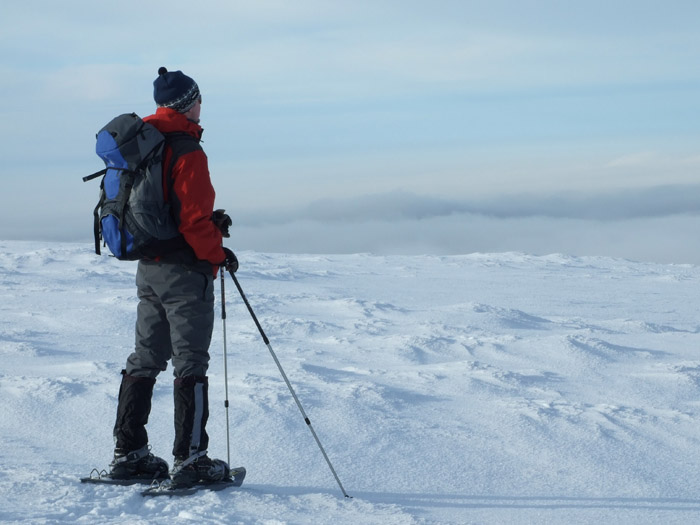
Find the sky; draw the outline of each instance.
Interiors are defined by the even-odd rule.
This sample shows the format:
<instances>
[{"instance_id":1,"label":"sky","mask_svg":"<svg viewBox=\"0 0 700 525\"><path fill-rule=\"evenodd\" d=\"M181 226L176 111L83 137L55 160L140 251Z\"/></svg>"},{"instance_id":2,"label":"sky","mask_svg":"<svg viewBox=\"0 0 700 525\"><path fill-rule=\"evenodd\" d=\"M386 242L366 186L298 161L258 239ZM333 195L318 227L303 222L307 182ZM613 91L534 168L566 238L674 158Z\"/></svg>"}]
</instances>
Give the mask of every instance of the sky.
<instances>
[{"instance_id":1,"label":"sky","mask_svg":"<svg viewBox=\"0 0 700 525\"><path fill-rule=\"evenodd\" d=\"M231 249L270 252L444 254L513 251L609 256L677 263L700 263L700 185L696 179L700 164L700 31L700 4L694 1L596 0L584 2L512 0L205 1L196 6L180 0L108 3L24 0L0 6L1 134L0 239L90 241L99 183L83 183L81 177L103 167L94 152L96 132L114 116L133 111L144 117L153 112L152 85L160 65L195 78L203 94L202 117L205 148L219 207L227 210L234 221Z\"/></svg>"}]
</instances>

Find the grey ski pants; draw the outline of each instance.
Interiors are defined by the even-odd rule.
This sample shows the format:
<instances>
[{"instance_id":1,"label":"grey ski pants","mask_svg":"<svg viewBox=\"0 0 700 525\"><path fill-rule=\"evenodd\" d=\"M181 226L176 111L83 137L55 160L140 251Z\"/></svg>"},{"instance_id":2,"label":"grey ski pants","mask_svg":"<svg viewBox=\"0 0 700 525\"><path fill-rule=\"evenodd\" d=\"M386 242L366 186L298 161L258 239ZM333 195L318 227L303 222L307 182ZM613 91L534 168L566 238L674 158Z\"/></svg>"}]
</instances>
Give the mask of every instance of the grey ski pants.
<instances>
[{"instance_id":1,"label":"grey ski pants","mask_svg":"<svg viewBox=\"0 0 700 525\"><path fill-rule=\"evenodd\" d=\"M174 377L206 376L210 357L209 350L214 322L214 298L212 266L204 261L195 268L173 263L139 261L136 282L139 301L137 312L135 351L127 358L126 373L131 376L155 378L160 372L166 370L168 360L172 360Z\"/></svg>"}]
</instances>

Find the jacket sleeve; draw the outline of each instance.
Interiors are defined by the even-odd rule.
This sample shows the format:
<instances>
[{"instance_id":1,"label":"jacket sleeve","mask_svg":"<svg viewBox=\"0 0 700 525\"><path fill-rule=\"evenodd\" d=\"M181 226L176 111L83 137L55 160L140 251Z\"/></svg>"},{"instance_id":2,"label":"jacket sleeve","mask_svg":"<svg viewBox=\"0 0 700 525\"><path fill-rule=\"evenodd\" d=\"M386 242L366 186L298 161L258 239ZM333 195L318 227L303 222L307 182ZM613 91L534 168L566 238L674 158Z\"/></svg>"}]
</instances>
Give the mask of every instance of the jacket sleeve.
<instances>
[{"instance_id":1,"label":"jacket sleeve","mask_svg":"<svg viewBox=\"0 0 700 525\"><path fill-rule=\"evenodd\" d=\"M172 171L172 188L179 205L179 229L186 241L193 249L198 259L209 261L213 264L219 264L226 258L222 248L222 235L211 219L214 207L215 193L210 177L207 158L203 151L199 150L182 155L176 162Z\"/></svg>"}]
</instances>

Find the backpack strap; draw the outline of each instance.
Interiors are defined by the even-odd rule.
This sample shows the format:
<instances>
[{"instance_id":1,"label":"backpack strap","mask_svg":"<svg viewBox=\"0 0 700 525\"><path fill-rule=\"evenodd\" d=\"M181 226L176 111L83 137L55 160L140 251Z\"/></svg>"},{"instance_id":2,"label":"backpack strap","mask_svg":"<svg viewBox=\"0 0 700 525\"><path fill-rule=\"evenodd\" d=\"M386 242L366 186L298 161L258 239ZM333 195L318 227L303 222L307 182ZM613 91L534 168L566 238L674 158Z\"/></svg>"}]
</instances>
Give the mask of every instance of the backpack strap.
<instances>
[{"instance_id":1,"label":"backpack strap","mask_svg":"<svg viewBox=\"0 0 700 525\"><path fill-rule=\"evenodd\" d=\"M86 176L81 179L85 182L87 182L94 179L106 174L107 170L106 168L87 176Z\"/></svg>"},{"instance_id":2,"label":"backpack strap","mask_svg":"<svg viewBox=\"0 0 700 525\"><path fill-rule=\"evenodd\" d=\"M129 170L123 170L123 173L119 180L120 185L123 190L118 192L121 198L117 200L117 205L119 206L120 230L122 226L121 222L125 216L125 211L134 183L136 172ZM121 254L127 254L127 235L121 235Z\"/></svg>"},{"instance_id":3,"label":"backpack strap","mask_svg":"<svg viewBox=\"0 0 700 525\"><path fill-rule=\"evenodd\" d=\"M133 171L122 168L109 167L84 177L82 181L87 182L107 173L108 169L130 173L129 177L120 177L120 184L126 189L122 194L123 198L119 202L120 212L120 217L124 217L124 210L128 201L134 181ZM100 189L100 198L93 212L94 220L93 230L95 242L95 253L101 256L101 250L100 246L101 234L100 211L106 200L106 194L104 190L104 179L102 179ZM126 253L126 236L122 236L122 253Z\"/></svg>"},{"instance_id":4,"label":"backpack strap","mask_svg":"<svg viewBox=\"0 0 700 525\"><path fill-rule=\"evenodd\" d=\"M94 217L94 229L95 251L96 255L101 255L100 242L100 210L103 205L105 201L106 196L104 190L104 184L102 181L100 189L100 198L95 208L93 213Z\"/></svg>"},{"instance_id":5,"label":"backpack strap","mask_svg":"<svg viewBox=\"0 0 700 525\"><path fill-rule=\"evenodd\" d=\"M174 181L172 175L173 170L176 163L181 156L194 151L201 150L198 139L186 132L164 133L166 144L171 150L171 157L168 165L163 174L165 178L167 193L165 197L172 206L171 194L173 190ZM178 224L177 217L174 217Z\"/></svg>"}]
</instances>

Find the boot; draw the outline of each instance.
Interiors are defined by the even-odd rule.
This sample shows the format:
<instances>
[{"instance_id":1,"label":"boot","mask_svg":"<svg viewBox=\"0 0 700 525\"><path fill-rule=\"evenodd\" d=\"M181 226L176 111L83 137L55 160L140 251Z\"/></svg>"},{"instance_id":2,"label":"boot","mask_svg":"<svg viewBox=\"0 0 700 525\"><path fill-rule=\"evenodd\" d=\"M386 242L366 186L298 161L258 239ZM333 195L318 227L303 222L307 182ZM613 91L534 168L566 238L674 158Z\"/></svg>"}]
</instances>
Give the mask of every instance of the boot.
<instances>
[{"instance_id":1,"label":"boot","mask_svg":"<svg viewBox=\"0 0 700 525\"><path fill-rule=\"evenodd\" d=\"M209 438L206 432L206 425L208 418L208 381L206 376L189 376L175 379L174 387L175 423L175 441L173 449L175 460L171 476L174 485L187 486L200 482L208 482L217 481L228 478L230 470L225 461L208 458L207 451Z\"/></svg>"},{"instance_id":2,"label":"boot","mask_svg":"<svg viewBox=\"0 0 700 525\"><path fill-rule=\"evenodd\" d=\"M110 475L115 478L123 479L133 477L161 477L167 474L168 466L166 461L151 454L149 448L146 427L151 408L151 400L155 379L130 376L122 370L122 380L119 393L117 416L113 432L115 443L114 459L110 465Z\"/></svg>"},{"instance_id":3,"label":"boot","mask_svg":"<svg viewBox=\"0 0 700 525\"><path fill-rule=\"evenodd\" d=\"M119 449L115 449L114 458L110 465L110 469L109 476L114 479L134 479L132 478L156 479L167 478L169 468L166 461L150 453L149 447L147 446L139 450L129 452Z\"/></svg>"},{"instance_id":4,"label":"boot","mask_svg":"<svg viewBox=\"0 0 700 525\"><path fill-rule=\"evenodd\" d=\"M222 460L209 458L205 450L186 458L175 458L174 464L170 476L173 486L178 487L188 487L198 483L212 483L230 478L230 469L228 464Z\"/></svg>"}]
</instances>

